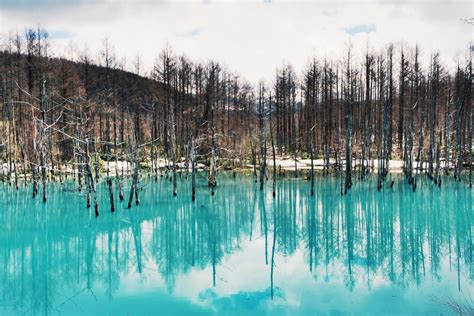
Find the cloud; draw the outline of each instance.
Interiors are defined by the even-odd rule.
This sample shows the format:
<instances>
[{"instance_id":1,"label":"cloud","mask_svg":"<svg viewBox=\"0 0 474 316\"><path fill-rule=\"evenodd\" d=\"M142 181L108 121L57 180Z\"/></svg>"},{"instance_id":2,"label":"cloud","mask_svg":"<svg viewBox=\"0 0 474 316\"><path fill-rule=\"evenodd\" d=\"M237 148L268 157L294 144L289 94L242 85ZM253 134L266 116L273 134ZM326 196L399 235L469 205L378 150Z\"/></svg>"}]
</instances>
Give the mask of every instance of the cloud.
<instances>
[{"instance_id":1,"label":"cloud","mask_svg":"<svg viewBox=\"0 0 474 316\"><path fill-rule=\"evenodd\" d=\"M74 37L74 33L63 30L47 30L50 39L70 39Z\"/></svg>"},{"instance_id":2,"label":"cloud","mask_svg":"<svg viewBox=\"0 0 474 316\"><path fill-rule=\"evenodd\" d=\"M325 16L333 16L337 14L337 10L335 9L325 9L327 10L322 10L321 13Z\"/></svg>"},{"instance_id":3,"label":"cloud","mask_svg":"<svg viewBox=\"0 0 474 316\"><path fill-rule=\"evenodd\" d=\"M344 31L349 34L353 36L359 33L369 33L374 32L376 31L376 27L375 24L361 24L355 26L344 28Z\"/></svg>"},{"instance_id":4,"label":"cloud","mask_svg":"<svg viewBox=\"0 0 474 316\"><path fill-rule=\"evenodd\" d=\"M256 83L261 79L271 82L275 74L275 68L285 63L292 63L298 75L312 57L337 60L344 57L348 41L352 41L353 51L362 55L368 48L378 53L392 42L410 46L419 45L425 67L432 52L439 51L445 65L454 64L458 55L467 52L472 38L472 26L460 21L472 10L470 2L451 2L447 4L428 2L403 2L398 4L376 0L357 1L346 4L323 2L299 2L295 3L272 1L271 5L262 1L225 3L221 2L178 2L126 1L114 2L110 0L92 1L70 1L65 5L24 5L13 7L0 4L0 28L4 34L17 31L22 33L25 27L35 27L39 24L48 31L57 30L73 37L59 36L52 39L54 53L58 56L70 51L68 43L72 37L79 52L86 47L97 57L102 48L103 38L108 37L115 48L118 57L130 61L139 54L146 69L151 70L156 58L164 47L171 45L177 53L184 54L197 61L215 60L225 64L229 69ZM40 1L44 4L51 1Z\"/></svg>"},{"instance_id":5,"label":"cloud","mask_svg":"<svg viewBox=\"0 0 474 316\"><path fill-rule=\"evenodd\" d=\"M195 28L194 28L189 31L184 32L180 32L176 33L177 38L178 37L191 38L199 36L202 32L202 29L197 27Z\"/></svg>"},{"instance_id":6,"label":"cloud","mask_svg":"<svg viewBox=\"0 0 474 316\"><path fill-rule=\"evenodd\" d=\"M93 3L98 2L92 0L86 1L88 0L0 0L0 7L12 9L22 10L34 8L50 7L59 6L72 5L76 5L82 3Z\"/></svg>"}]
</instances>

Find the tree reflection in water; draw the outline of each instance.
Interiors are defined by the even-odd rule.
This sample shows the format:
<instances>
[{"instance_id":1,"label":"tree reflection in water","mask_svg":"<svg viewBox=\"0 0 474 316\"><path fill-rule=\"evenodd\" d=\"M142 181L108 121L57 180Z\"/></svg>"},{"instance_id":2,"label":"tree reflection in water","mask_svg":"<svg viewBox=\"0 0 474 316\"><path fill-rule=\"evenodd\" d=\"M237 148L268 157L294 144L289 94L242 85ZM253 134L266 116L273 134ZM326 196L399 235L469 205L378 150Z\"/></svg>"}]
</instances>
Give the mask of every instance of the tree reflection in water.
<instances>
[{"instance_id":1,"label":"tree reflection in water","mask_svg":"<svg viewBox=\"0 0 474 316\"><path fill-rule=\"evenodd\" d=\"M220 286L220 269L231 269L237 274L241 273L238 266L228 267L221 265L224 257L243 251L243 240L247 244L263 239L262 254L248 261L262 260L269 276L268 296L273 298L276 287L284 293L285 288L279 288L278 269L285 262L277 262L278 258L290 257L299 249L303 249L308 269L314 276L328 281L336 275L343 275L344 285L349 292L359 285L371 288L374 278L380 277L396 286L419 284L427 277L440 280L443 259L448 260L450 269L456 270L458 291L472 284L462 284L463 276L470 283L474 280L472 265L472 191L446 179L441 190L427 182L421 184L415 193L400 179L393 188L378 192L370 179L356 184L346 196L339 196L339 182L332 178L316 179L314 196L309 195L310 185L303 181L283 180L278 182L275 200L270 189L259 191L252 180L242 176L236 180L223 175L215 196L211 196L203 186L199 187L196 204L189 202L190 189L186 181L182 180L177 199L170 196L167 181L150 182L143 194L142 205L132 210L119 209L115 214L102 213L98 220L84 209L81 197L60 187L52 187L50 201L47 205L25 198L24 192L7 187L1 187L0 240L1 305L28 313L50 314L65 304L74 304L74 297L84 292L96 295L105 293L111 301L125 278L133 273L145 278L158 272L171 294L174 289L177 279L193 270L210 268L209 283L196 285L204 289ZM99 190L101 203L107 203L107 188L103 183ZM253 275L240 275L242 279Z\"/></svg>"}]
</instances>

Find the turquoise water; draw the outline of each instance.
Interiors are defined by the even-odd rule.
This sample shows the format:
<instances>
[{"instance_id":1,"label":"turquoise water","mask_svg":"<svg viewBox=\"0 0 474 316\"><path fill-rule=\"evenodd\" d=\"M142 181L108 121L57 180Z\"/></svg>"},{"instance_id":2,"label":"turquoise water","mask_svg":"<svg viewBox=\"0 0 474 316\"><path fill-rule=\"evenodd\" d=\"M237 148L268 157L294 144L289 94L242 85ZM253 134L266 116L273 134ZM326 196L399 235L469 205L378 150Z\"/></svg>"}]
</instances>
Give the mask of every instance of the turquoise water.
<instances>
[{"instance_id":1,"label":"turquoise water","mask_svg":"<svg viewBox=\"0 0 474 316\"><path fill-rule=\"evenodd\" d=\"M106 184L99 184L100 216L96 220L92 209L86 209L84 196L74 190L74 183L48 185L49 200L46 204L30 198L31 188L0 187L0 315L32 314L73 315L200 315L219 314L248 315L314 315L369 315L392 314L415 315L449 315L455 313L448 305L452 303L473 306L473 192L464 184L445 179L441 190L424 179L413 193L403 178L394 176L394 187L377 193L375 180L356 182L351 193L340 197L340 182L334 178L317 178L315 196L311 198L309 182L289 179L278 181L276 199L272 198L270 182L262 193L251 177L220 175L216 195L210 196L204 177L200 177L196 203L191 203L189 179L179 179L177 197L172 197L171 184L168 179L142 180L141 205L128 210L121 203L111 215Z\"/></svg>"}]
</instances>

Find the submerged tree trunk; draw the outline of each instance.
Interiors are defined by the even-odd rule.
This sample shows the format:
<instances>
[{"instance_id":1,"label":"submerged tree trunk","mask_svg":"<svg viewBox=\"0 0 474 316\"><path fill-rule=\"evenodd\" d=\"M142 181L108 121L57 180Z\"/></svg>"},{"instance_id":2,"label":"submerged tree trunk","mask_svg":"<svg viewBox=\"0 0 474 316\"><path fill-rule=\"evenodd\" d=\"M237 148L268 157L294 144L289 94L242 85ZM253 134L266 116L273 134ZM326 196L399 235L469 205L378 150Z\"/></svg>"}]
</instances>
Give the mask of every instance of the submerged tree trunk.
<instances>
[{"instance_id":1,"label":"submerged tree trunk","mask_svg":"<svg viewBox=\"0 0 474 316\"><path fill-rule=\"evenodd\" d=\"M132 183L129 198L128 204L128 208L131 208L134 196L135 198L135 204L138 205L140 204L139 197L139 191L138 184L139 180L140 164L140 144L141 140L140 129L140 105L138 97L135 103L134 125L135 139L135 147L133 152L134 156L133 162L134 168ZM137 68L140 66L137 64Z\"/></svg>"},{"instance_id":2,"label":"submerged tree trunk","mask_svg":"<svg viewBox=\"0 0 474 316\"><path fill-rule=\"evenodd\" d=\"M217 146L215 121L214 104L212 104L211 107L211 157L210 168L209 173L208 184L211 189L211 195L214 195L214 191L217 184L216 175L216 146Z\"/></svg>"},{"instance_id":3,"label":"submerged tree trunk","mask_svg":"<svg viewBox=\"0 0 474 316\"><path fill-rule=\"evenodd\" d=\"M47 178L46 169L47 168L46 163L46 128L45 124L46 102L45 81L43 81L42 84L40 100L40 158L41 172L42 178L43 200L44 204L47 200L46 187Z\"/></svg>"},{"instance_id":4,"label":"submerged tree trunk","mask_svg":"<svg viewBox=\"0 0 474 316\"><path fill-rule=\"evenodd\" d=\"M274 199L276 195L276 182L277 178L276 165L276 152L275 145L273 128L272 111L272 97L270 92L269 101L269 107L270 127L270 134L272 150L273 167L272 188L272 195Z\"/></svg>"},{"instance_id":5,"label":"submerged tree trunk","mask_svg":"<svg viewBox=\"0 0 474 316\"><path fill-rule=\"evenodd\" d=\"M451 99L451 91L449 87L448 90L446 104L445 116L444 120L445 136L444 144L445 142L444 157L444 171L445 175L449 175L449 165L451 152L450 145L451 145L450 140L451 142L450 127L451 129L450 119L451 113L450 115Z\"/></svg>"},{"instance_id":6,"label":"submerged tree trunk","mask_svg":"<svg viewBox=\"0 0 474 316\"><path fill-rule=\"evenodd\" d=\"M194 143L192 133L190 136L190 152L192 175L191 183L192 189L192 202L196 201L195 200L196 186L196 160Z\"/></svg>"},{"instance_id":7,"label":"submerged tree trunk","mask_svg":"<svg viewBox=\"0 0 474 316\"><path fill-rule=\"evenodd\" d=\"M264 182L266 170L266 141L265 137L264 116L264 108L263 93L263 89L262 84L260 84L259 95L259 103L258 107L259 115L259 125L260 131L259 135L260 141L260 190L263 190L264 186Z\"/></svg>"},{"instance_id":8,"label":"submerged tree trunk","mask_svg":"<svg viewBox=\"0 0 474 316\"><path fill-rule=\"evenodd\" d=\"M249 140L251 151L251 157L253 172L253 177L255 182L257 182L257 160L256 145L254 145L252 138L252 132L250 128L248 132L249 136Z\"/></svg>"},{"instance_id":9,"label":"submerged tree trunk","mask_svg":"<svg viewBox=\"0 0 474 316\"><path fill-rule=\"evenodd\" d=\"M353 110L353 105L352 103L353 93L351 67L351 58L350 51L349 49L347 62L346 83L345 81L346 86L345 117L346 128L345 143L346 147L345 162L346 164L345 177L344 194L346 194L350 189L352 185L352 143L351 145L352 137L352 124L353 116L352 118Z\"/></svg>"},{"instance_id":10,"label":"submerged tree trunk","mask_svg":"<svg viewBox=\"0 0 474 316\"><path fill-rule=\"evenodd\" d=\"M311 128L310 137L310 142L309 146L311 163L311 173L310 177L311 183L311 196L314 196L314 150L313 133Z\"/></svg>"},{"instance_id":11,"label":"submerged tree trunk","mask_svg":"<svg viewBox=\"0 0 474 316\"><path fill-rule=\"evenodd\" d=\"M115 170L115 175L117 186L119 198L120 201L124 201L124 197L122 188L122 184L119 170L118 161L118 155L117 134L117 127L116 129L117 124L116 120L116 116L114 113L114 150ZM121 155L123 155L122 144L121 142L120 147L120 151Z\"/></svg>"},{"instance_id":12,"label":"submerged tree trunk","mask_svg":"<svg viewBox=\"0 0 474 316\"><path fill-rule=\"evenodd\" d=\"M86 139L86 143L85 164L87 180L88 184L87 201L87 207L90 207L90 198L91 194L93 194L94 206L95 216L98 217L99 215L99 209L97 197L96 185L96 181L93 174L91 166L89 150L89 139Z\"/></svg>"},{"instance_id":13,"label":"submerged tree trunk","mask_svg":"<svg viewBox=\"0 0 474 316\"><path fill-rule=\"evenodd\" d=\"M133 163L134 168L131 188L128 201L128 208L132 207L133 200L135 196L135 204L139 206L138 191L139 163L138 164L139 155L139 151L138 146L135 146L135 151Z\"/></svg>"},{"instance_id":14,"label":"submerged tree trunk","mask_svg":"<svg viewBox=\"0 0 474 316\"><path fill-rule=\"evenodd\" d=\"M441 148L440 150L441 145L441 141L442 137L440 132L439 135L439 139L436 145L436 164L434 172L434 183L438 185L438 187L441 187L440 165L441 153Z\"/></svg>"},{"instance_id":15,"label":"submerged tree trunk","mask_svg":"<svg viewBox=\"0 0 474 316\"><path fill-rule=\"evenodd\" d=\"M140 157L139 151L140 151L138 144L137 142L135 145L133 164L133 172L132 183L128 201L128 208L132 207L133 200L135 196L135 204L139 206L139 195L138 190L139 172L140 165L139 161Z\"/></svg>"},{"instance_id":16,"label":"submerged tree trunk","mask_svg":"<svg viewBox=\"0 0 474 316\"><path fill-rule=\"evenodd\" d=\"M114 198L113 191L112 179L110 178L108 178L107 181L109 192L109 197L111 208L111 212L114 212L115 210Z\"/></svg>"},{"instance_id":17,"label":"submerged tree trunk","mask_svg":"<svg viewBox=\"0 0 474 316\"><path fill-rule=\"evenodd\" d=\"M473 132L474 134L473 126L474 122L473 121L473 110L471 106L469 113L470 111L469 128L469 132L470 130L469 137L469 145L468 143L469 149L469 187L472 188L472 179L473 159Z\"/></svg>"}]
</instances>

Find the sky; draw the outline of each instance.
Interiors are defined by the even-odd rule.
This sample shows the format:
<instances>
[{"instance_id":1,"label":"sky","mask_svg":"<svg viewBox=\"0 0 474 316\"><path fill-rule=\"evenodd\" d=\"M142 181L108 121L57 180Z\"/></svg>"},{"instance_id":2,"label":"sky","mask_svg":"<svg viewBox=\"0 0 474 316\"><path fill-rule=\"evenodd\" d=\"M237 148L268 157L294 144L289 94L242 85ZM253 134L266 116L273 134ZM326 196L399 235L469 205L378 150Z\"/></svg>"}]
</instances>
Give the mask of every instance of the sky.
<instances>
[{"instance_id":1,"label":"sky","mask_svg":"<svg viewBox=\"0 0 474 316\"><path fill-rule=\"evenodd\" d=\"M26 28L40 26L49 32L53 55L76 58L86 50L97 59L105 37L109 39L119 60L125 60L128 69L132 69L132 62L138 55L143 63L142 68L149 72L162 49L170 45L177 54L183 54L195 61L215 60L254 84L260 80L271 81L277 68L290 63L299 74L312 58L338 60L346 54L348 46L352 48L358 58L362 58L366 51L380 52L386 49L389 43L395 43L398 54L402 46L413 47L418 44L426 67L432 53L439 52L446 67L454 67L458 59L465 57L473 37L473 26L461 20L473 18L473 1L383 0L336 1L277 1L273 0L251 1L178 1L124 0L120 1L104 0L0 0L0 24L1 42L6 43L9 34L24 33Z\"/></svg>"}]
</instances>

